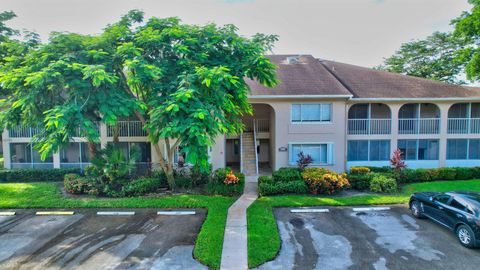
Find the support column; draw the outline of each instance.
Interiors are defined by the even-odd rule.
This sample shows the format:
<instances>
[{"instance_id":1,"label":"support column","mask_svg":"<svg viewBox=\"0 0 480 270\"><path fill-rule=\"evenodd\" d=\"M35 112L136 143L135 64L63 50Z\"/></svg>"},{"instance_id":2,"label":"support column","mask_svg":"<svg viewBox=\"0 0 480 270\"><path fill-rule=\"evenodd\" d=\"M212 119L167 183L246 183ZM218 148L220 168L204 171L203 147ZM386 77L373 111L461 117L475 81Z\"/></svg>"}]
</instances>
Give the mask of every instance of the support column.
<instances>
[{"instance_id":1,"label":"support column","mask_svg":"<svg viewBox=\"0 0 480 270\"><path fill-rule=\"evenodd\" d=\"M107 142L107 127L105 123L100 123L99 129L100 133L100 141L101 147L102 149L106 148Z\"/></svg>"},{"instance_id":2,"label":"support column","mask_svg":"<svg viewBox=\"0 0 480 270\"><path fill-rule=\"evenodd\" d=\"M60 168L60 154L58 150L57 152L53 154L53 167L56 168Z\"/></svg>"},{"instance_id":3,"label":"support column","mask_svg":"<svg viewBox=\"0 0 480 270\"><path fill-rule=\"evenodd\" d=\"M9 169L11 169L10 145L9 134L7 129L4 129L2 133L2 146L4 162L4 168Z\"/></svg>"},{"instance_id":4,"label":"support column","mask_svg":"<svg viewBox=\"0 0 480 270\"><path fill-rule=\"evenodd\" d=\"M402 105L403 104L391 104L393 105L388 105L390 106L391 114L391 140L390 145L391 147L390 156L394 154L393 153L398 147L399 124L399 116L398 118L399 111Z\"/></svg>"},{"instance_id":5,"label":"support column","mask_svg":"<svg viewBox=\"0 0 480 270\"><path fill-rule=\"evenodd\" d=\"M450 107L450 104L437 104L440 110L440 120L439 141L439 166L441 167L445 167L446 165L447 139L448 135L448 111Z\"/></svg>"}]
</instances>

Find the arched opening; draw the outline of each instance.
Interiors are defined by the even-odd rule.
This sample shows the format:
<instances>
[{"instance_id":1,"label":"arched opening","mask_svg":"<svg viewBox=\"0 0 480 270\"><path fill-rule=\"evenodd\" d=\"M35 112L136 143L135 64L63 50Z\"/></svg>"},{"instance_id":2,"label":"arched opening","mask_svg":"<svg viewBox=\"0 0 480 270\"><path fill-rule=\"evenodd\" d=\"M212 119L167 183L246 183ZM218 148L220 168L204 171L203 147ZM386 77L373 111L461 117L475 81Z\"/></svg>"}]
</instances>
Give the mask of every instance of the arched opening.
<instances>
[{"instance_id":1,"label":"arched opening","mask_svg":"<svg viewBox=\"0 0 480 270\"><path fill-rule=\"evenodd\" d=\"M361 103L359 104L355 104L350 107L348 113L348 134L354 135L373 134L391 134L391 111L388 105L381 103Z\"/></svg>"},{"instance_id":2,"label":"arched opening","mask_svg":"<svg viewBox=\"0 0 480 270\"><path fill-rule=\"evenodd\" d=\"M439 128L440 124L440 111L439 107L435 104L429 103L413 103L409 104L405 104L400 108L398 118L399 116L399 134L438 134L440 130Z\"/></svg>"},{"instance_id":3,"label":"arched opening","mask_svg":"<svg viewBox=\"0 0 480 270\"><path fill-rule=\"evenodd\" d=\"M479 134L480 132L480 103L457 103L452 105L449 109L448 114L448 125L447 129L449 134L468 134L466 133Z\"/></svg>"}]
</instances>

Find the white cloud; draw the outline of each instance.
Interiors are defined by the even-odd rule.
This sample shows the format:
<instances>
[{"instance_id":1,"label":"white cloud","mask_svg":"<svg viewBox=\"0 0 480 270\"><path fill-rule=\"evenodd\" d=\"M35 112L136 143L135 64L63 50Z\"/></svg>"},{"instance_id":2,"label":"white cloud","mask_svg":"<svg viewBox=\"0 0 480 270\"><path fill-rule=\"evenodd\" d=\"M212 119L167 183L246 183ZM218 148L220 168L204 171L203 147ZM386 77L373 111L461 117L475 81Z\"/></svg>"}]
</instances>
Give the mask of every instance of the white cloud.
<instances>
[{"instance_id":1,"label":"white cloud","mask_svg":"<svg viewBox=\"0 0 480 270\"><path fill-rule=\"evenodd\" d=\"M392 54L402 43L415 38L423 38L435 31L444 31L450 29L449 21L468 8L467 0L270 0L178 0L174 1L158 0L2 0L1 10L14 10L18 16L10 25L37 31L46 40L50 31L65 31L85 33L99 33L106 24L116 21L121 15L134 8L144 9L147 16L155 16L162 17L177 16L187 23L203 24L209 22L220 24L232 23L238 26L242 34L251 35L257 32L280 35L280 40L275 47L274 53L292 53L311 54L318 57L371 67L380 64L383 58Z\"/></svg>"}]
</instances>

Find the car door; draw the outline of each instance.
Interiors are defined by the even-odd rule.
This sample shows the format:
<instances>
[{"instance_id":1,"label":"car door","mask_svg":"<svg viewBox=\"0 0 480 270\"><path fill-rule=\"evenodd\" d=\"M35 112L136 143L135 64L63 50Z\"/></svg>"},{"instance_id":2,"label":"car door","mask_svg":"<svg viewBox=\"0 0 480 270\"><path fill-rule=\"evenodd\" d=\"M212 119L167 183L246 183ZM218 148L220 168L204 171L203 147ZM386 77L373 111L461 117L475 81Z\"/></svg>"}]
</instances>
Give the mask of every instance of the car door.
<instances>
[{"instance_id":1,"label":"car door","mask_svg":"<svg viewBox=\"0 0 480 270\"><path fill-rule=\"evenodd\" d=\"M453 197L450 201L448 207L445 208L445 216L446 214L445 220L446 224L452 227L459 221L467 221L468 217L469 216L473 214L473 213L468 207L466 202L462 199L458 197L454 196Z\"/></svg>"},{"instance_id":2,"label":"car door","mask_svg":"<svg viewBox=\"0 0 480 270\"><path fill-rule=\"evenodd\" d=\"M446 194L442 194L436 196L432 198L431 202L424 205L424 210L426 215L432 219L445 226L450 227L452 226L448 225L447 219L447 215L445 211L451 198L451 196Z\"/></svg>"}]
</instances>

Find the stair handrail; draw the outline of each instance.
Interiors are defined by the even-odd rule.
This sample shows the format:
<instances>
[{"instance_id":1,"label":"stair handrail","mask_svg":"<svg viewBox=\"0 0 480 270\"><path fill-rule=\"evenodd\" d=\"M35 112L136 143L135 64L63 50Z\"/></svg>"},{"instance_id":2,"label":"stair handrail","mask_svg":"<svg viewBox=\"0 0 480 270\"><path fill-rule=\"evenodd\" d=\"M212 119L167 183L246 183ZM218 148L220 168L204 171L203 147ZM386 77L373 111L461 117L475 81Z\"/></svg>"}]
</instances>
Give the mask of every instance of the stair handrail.
<instances>
[{"instance_id":1,"label":"stair handrail","mask_svg":"<svg viewBox=\"0 0 480 270\"><path fill-rule=\"evenodd\" d=\"M256 122L257 121L253 120L253 132L254 148L255 155L256 169L256 175L260 174L259 173L258 164L258 157L257 148L256 131Z\"/></svg>"},{"instance_id":2,"label":"stair handrail","mask_svg":"<svg viewBox=\"0 0 480 270\"><path fill-rule=\"evenodd\" d=\"M241 134L240 132L240 172L243 173L243 137L242 139L243 135L243 131Z\"/></svg>"}]
</instances>

